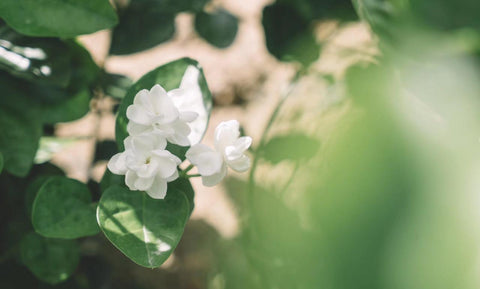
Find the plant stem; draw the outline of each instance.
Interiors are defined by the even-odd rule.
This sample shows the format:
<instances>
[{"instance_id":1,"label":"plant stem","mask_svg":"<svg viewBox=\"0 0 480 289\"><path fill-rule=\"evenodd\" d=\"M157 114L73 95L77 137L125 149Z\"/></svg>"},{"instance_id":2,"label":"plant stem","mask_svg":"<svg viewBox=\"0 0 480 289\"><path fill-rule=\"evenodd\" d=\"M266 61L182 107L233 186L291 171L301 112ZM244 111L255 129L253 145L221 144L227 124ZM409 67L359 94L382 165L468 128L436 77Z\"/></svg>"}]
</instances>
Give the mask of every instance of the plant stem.
<instances>
[{"instance_id":1,"label":"plant stem","mask_svg":"<svg viewBox=\"0 0 480 289\"><path fill-rule=\"evenodd\" d=\"M294 89L295 88L304 72L303 70L299 70L295 74L286 90L282 95L271 116L265 128L261 138L258 146L255 151L249 176L248 188L247 201L250 209L251 215L254 215L255 210L254 207L255 202L254 201L255 178L255 174L259 159L260 159L259 154L261 154L264 146L266 142L268 133L277 117L281 108L285 101Z\"/></svg>"},{"instance_id":2,"label":"plant stem","mask_svg":"<svg viewBox=\"0 0 480 289\"><path fill-rule=\"evenodd\" d=\"M187 178L200 177L202 176L199 174L193 174L191 175L187 175L186 174Z\"/></svg>"}]
</instances>

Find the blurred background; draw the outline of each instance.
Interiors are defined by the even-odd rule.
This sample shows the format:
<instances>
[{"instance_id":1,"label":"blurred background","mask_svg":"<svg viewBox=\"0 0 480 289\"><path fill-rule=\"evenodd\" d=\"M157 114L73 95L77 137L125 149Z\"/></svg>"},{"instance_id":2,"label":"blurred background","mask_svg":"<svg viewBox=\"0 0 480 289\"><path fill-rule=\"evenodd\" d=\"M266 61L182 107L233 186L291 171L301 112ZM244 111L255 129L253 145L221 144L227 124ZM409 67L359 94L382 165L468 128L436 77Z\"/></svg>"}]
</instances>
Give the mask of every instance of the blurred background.
<instances>
[{"instance_id":1,"label":"blurred background","mask_svg":"<svg viewBox=\"0 0 480 289\"><path fill-rule=\"evenodd\" d=\"M214 102L210 124L204 142L213 145L213 129L222 121L238 118L245 134L253 137L251 172L244 174L233 173L220 185L213 188L202 187L200 179L191 179L195 190L195 208L180 243L172 256L159 269L145 269L131 262L101 236L85 238L82 242L82 262L73 279L52 288L212 288L241 288L424 289L480 289L480 22L478 15L480 4L477 0L280 0L231 0L193 1L190 8L169 13L155 9L149 1L115 1L121 24L112 30L79 37L94 59L116 82L105 89L105 96L91 100L89 113L77 121L57 124L51 136L42 138L36 159L38 163L50 161L65 171L68 176L98 187L105 171L107 159L116 151L114 140L115 112L126 88L150 70L181 57L192 57L202 65ZM17 279L15 287L9 283L2 288L31 288L24 268L2 268L2 275ZM173 7L172 1L157 1L166 7ZM39 282L38 288L51 288Z\"/></svg>"}]
</instances>

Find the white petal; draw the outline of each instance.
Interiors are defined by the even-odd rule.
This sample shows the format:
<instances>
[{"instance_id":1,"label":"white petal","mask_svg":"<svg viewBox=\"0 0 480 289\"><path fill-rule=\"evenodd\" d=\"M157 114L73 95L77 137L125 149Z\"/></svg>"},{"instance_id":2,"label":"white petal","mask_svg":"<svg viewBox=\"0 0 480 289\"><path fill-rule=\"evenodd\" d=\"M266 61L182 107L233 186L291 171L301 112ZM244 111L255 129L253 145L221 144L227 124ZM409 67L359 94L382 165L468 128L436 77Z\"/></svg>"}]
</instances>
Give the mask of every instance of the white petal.
<instances>
[{"instance_id":1,"label":"white petal","mask_svg":"<svg viewBox=\"0 0 480 289\"><path fill-rule=\"evenodd\" d=\"M185 122L191 122L195 120L199 115L198 113L191 111L182 111L184 112L180 112L180 120L184 121Z\"/></svg>"},{"instance_id":2,"label":"white petal","mask_svg":"<svg viewBox=\"0 0 480 289\"><path fill-rule=\"evenodd\" d=\"M176 170L177 170L177 165L180 163L176 160L180 160L177 157L173 156L170 152L166 151L155 151L155 155L151 158L155 158L158 162L158 167L156 172L157 176L160 176L165 179L173 175ZM157 154L161 152L164 152L169 155L161 156Z\"/></svg>"},{"instance_id":3,"label":"white petal","mask_svg":"<svg viewBox=\"0 0 480 289\"><path fill-rule=\"evenodd\" d=\"M135 185L135 183L138 178L135 172L134 172L130 170L126 172L125 182L127 186L128 186L130 190L136 190Z\"/></svg>"},{"instance_id":4,"label":"white petal","mask_svg":"<svg viewBox=\"0 0 480 289\"><path fill-rule=\"evenodd\" d=\"M180 88L185 89L189 89L193 86L198 86L198 80L200 72L200 70L196 67L192 65L189 65L186 70L183 76L181 81Z\"/></svg>"},{"instance_id":5,"label":"white petal","mask_svg":"<svg viewBox=\"0 0 480 289\"><path fill-rule=\"evenodd\" d=\"M169 182L176 180L179 176L178 171L177 169L170 177L166 178L166 181Z\"/></svg>"},{"instance_id":6,"label":"white petal","mask_svg":"<svg viewBox=\"0 0 480 289\"><path fill-rule=\"evenodd\" d=\"M146 163L140 166L136 171L136 173L139 177L144 178L148 178L152 177L156 174L159 169L160 165L161 165L156 158L150 158L148 165L147 163Z\"/></svg>"},{"instance_id":7,"label":"white petal","mask_svg":"<svg viewBox=\"0 0 480 289\"><path fill-rule=\"evenodd\" d=\"M167 140L172 143L175 144L182 146L189 146L190 144L188 137L191 131L190 127L184 122L180 120L176 120L172 125L174 132L173 134L167 136Z\"/></svg>"},{"instance_id":8,"label":"white petal","mask_svg":"<svg viewBox=\"0 0 480 289\"><path fill-rule=\"evenodd\" d=\"M110 159L107 166L110 171L115 174L119 175L123 175L127 172L126 161L126 154L124 153L117 153Z\"/></svg>"},{"instance_id":9,"label":"white petal","mask_svg":"<svg viewBox=\"0 0 480 289\"><path fill-rule=\"evenodd\" d=\"M216 174L220 172L223 165L223 158L221 154L212 150L212 149L205 145L201 144L198 144L193 146L187 151L186 156L189 161L197 167L199 173L203 176L208 176Z\"/></svg>"},{"instance_id":10,"label":"white petal","mask_svg":"<svg viewBox=\"0 0 480 289\"><path fill-rule=\"evenodd\" d=\"M156 116L155 121L162 124L172 122L178 118L179 114L178 110L175 106L171 99L167 96L166 92L161 88L164 92L157 92L156 94L152 94L151 99L153 107L153 111L154 111Z\"/></svg>"},{"instance_id":11,"label":"white petal","mask_svg":"<svg viewBox=\"0 0 480 289\"><path fill-rule=\"evenodd\" d=\"M171 98L174 103L176 104L177 101L181 100L184 96L186 92L184 89L178 88L177 89L169 90L167 94L169 98Z\"/></svg>"},{"instance_id":12,"label":"white petal","mask_svg":"<svg viewBox=\"0 0 480 289\"><path fill-rule=\"evenodd\" d=\"M146 108L150 107L151 105L149 98L149 91L146 89L142 89L135 95L134 99L133 104L143 106Z\"/></svg>"},{"instance_id":13,"label":"white petal","mask_svg":"<svg viewBox=\"0 0 480 289\"><path fill-rule=\"evenodd\" d=\"M223 153L226 146L233 145L238 138L240 134L239 129L239 125L238 121L234 120L223 122L218 125L215 130L214 137L215 146L216 150Z\"/></svg>"},{"instance_id":14,"label":"white petal","mask_svg":"<svg viewBox=\"0 0 480 289\"><path fill-rule=\"evenodd\" d=\"M242 156L233 160L228 160L226 161L229 167L238 172L243 172L247 171L250 167L250 160L248 156L244 155L242 155Z\"/></svg>"},{"instance_id":15,"label":"white petal","mask_svg":"<svg viewBox=\"0 0 480 289\"><path fill-rule=\"evenodd\" d=\"M130 105L127 109L126 113L127 117L129 120L139 124L146 125L151 125L153 120L152 116L153 117L151 113L146 110L143 106L137 105L133 104L135 105Z\"/></svg>"},{"instance_id":16,"label":"white petal","mask_svg":"<svg viewBox=\"0 0 480 289\"><path fill-rule=\"evenodd\" d=\"M209 187L214 186L222 181L222 179L226 176L227 172L227 168L226 165L223 165L219 173L213 175L207 176L202 176L202 184Z\"/></svg>"},{"instance_id":17,"label":"white petal","mask_svg":"<svg viewBox=\"0 0 480 289\"><path fill-rule=\"evenodd\" d=\"M178 157L166 150L155 150L151 152L153 153L153 154L160 157L165 157L170 159L176 163L178 165L182 162Z\"/></svg>"},{"instance_id":18,"label":"white petal","mask_svg":"<svg viewBox=\"0 0 480 289\"><path fill-rule=\"evenodd\" d=\"M127 125L127 131L129 134L130 135L139 135L147 132L153 128L149 125L144 125L138 124L134 122L129 122Z\"/></svg>"},{"instance_id":19,"label":"white petal","mask_svg":"<svg viewBox=\"0 0 480 289\"><path fill-rule=\"evenodd\" d=\"M236 140L233 145L234 145L237 150L243 152L245 151L251 146L252 142L252 138L248 136L243 136L245 137L241 137Z\"/></svg>"},{"instance_id":20,"label":"white petal","mask_svg":"<svg viewBox=\"0 0 480 289\"><path fill-rule=\"evenodd\" d=\"M146 191L149 196L155 199L164 199L166 195L167 191L167 183L164 179L157 177L156 177L151 187L147 190Z\"/></svg>"},{"instance_id":21,"label":"white petal","mask_svg":"<svg viewBox=\"0 0 480 289\"><path fill-rule=\"evenodd\" d=\"M154 181L155 178L154 177L150 177L148 178L139 178L135 181L134 186L137 190L144 191L148 190L152 185Z\"/></svg>"}]
</instances>

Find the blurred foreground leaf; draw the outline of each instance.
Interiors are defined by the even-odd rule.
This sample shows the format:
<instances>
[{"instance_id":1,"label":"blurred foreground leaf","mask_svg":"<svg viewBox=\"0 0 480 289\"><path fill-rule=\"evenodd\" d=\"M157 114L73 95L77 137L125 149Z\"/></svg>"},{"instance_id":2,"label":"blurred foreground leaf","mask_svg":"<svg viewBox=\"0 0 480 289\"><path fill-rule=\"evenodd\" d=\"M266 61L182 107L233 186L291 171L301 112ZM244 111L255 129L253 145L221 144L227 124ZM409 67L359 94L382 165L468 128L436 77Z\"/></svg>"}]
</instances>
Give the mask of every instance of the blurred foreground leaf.
<instances>
[{"instance_id":1,"label":"blurred foreground leaf","mask_svg":"<svg viewBox=\"0 0 480 289\"><path fill-rule=\"evenodd\" d=\"M72 38L78 35L91 33L114 26L117 22L117 17L113 8L107 0L2 0L0 3L0 17L4 19L11 27L23 34L33 36L44 36L53 37Z\"/></svg>"}]
</instances>

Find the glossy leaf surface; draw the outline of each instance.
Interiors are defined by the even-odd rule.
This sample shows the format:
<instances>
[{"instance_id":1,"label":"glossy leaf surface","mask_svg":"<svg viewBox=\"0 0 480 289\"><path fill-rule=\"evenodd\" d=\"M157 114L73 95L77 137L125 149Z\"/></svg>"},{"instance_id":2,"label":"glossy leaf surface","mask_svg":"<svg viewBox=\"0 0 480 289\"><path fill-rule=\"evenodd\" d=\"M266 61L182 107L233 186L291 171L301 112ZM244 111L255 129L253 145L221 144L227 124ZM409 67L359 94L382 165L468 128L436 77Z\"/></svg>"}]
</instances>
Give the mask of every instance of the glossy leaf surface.
<instances>
[{"instance_id":1,"label":"glossy leaf surface","mask_svg":"<svg viewBox=\"0 0 480 289\"><path fill-rule=\"evenodd\" d=\"M159 267L168 258L179 242L190 213L190 203L186 194L181 186L169 182L167 196L163 201L150 198L146 193L138 191L129 191L126 187L114 186L107 189L102 195L97 212L97 219L102 230L110 241L129 258L141 266L152 268Z\"/></svg>"}]
</instances>

